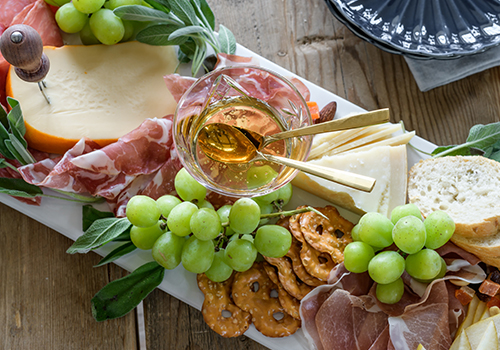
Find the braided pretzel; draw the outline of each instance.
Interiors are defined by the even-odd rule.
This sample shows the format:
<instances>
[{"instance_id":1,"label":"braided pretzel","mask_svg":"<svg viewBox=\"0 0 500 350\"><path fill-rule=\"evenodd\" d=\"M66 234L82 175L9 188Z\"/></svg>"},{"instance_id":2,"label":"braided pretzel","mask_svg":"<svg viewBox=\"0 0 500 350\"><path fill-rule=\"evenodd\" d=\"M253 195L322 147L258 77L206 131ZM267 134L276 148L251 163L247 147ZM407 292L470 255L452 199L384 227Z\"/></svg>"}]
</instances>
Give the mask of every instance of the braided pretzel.
<instances>
[{"instance_id":1,"label":"braided pretzel","mask_svg":"<svg viewBox=\"0 0 500 350\"><path fill-rule=\"evenodd\" d=\"M329 277L331 270L337 265L333 261L331 257L328 253L322 253L312 248L304 241L300 253L301 260L304 267L309 274L323 281L327 281Z\"/></svg>"},{"instance_id":2,"label":"braided pretzel","mask_svg":"<svg viewBox=\"0 0 500 350\"><path fill-rule=\"evenodd\" d=\"M236 273L232 289L232 294L235 304L244 310L251 313L253 322L257 330L267 337L282 337L290 335L296 332L300 327L300 322L286 313L277 298L270 297L272 290L277 290L277 286L271 281L263 267L263 262L255 263L252 268L244 272ZM285 316L278 320L274 315L281 312Z\"/></svg>"},{"instance_id":3,"label":"braided pretzel","mask_svg":"<svg viewBox=\"0 0 500 350\"><path fill-rule=\"evenodd\" d=\"M198 286L205 296L202 308L203 317L208 326L217 333L225 338L241 336L249 327L251 323L251 314L242 310L234 304L230 297L232 284L234 279L234 275L224 282L220 283L214 282L208 279L205 274L198 274L197 277ZM231 315L225 318L222 311L228 311Z\"/></svg>"},{"instance_id":4,"label":"braided pretzel","mask_svg":"<svg viewBox=\"0 0 500 350\"><path fill-rule=\"evenodd\" d=\"M292 244L290 250L285 255L291 259L292 265L293 270L298 278L306 284L313 287L319 286L325 284L325 282L315 277L308 273L304 266L300 257L300 253L302 245L300 242L293 238L292 239Z\"/></svg>"},{"instance_id":5,"label":"braided pretzel","mask_svg":"<svg viewBox=\"0 0 500 350\"><path fill-rule=\"evenodd\" d=\"M346 245L353 242L350 233L354 225L340 215L336 208L332 206L316 209L326 216L328 220L321 216L313 212L307 212L302 214L299 221L301 231L304 238L313 248L321 252L328 253L332 256L333 262L338 263L343 262L343 252Z\"/></svg>"}]
</instances>

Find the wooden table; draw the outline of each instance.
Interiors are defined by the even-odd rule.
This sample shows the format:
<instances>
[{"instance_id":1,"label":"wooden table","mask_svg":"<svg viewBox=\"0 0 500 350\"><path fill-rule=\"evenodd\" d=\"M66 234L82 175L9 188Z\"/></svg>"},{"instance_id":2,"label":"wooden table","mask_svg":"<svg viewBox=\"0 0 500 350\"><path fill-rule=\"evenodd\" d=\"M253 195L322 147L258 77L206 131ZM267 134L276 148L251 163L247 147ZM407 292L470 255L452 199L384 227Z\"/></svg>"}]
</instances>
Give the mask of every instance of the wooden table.
<instances>
[{"instance_id":1,"label":"wooden table","mask_svg":"<svg viewBox=\"0 0 500 350\"><path fill-rule=\"evenodd\" d=\"M500 104L500 68L494 68L425 93L420 92L403 58L382 51L354 36L330 14L323 0L208 0L219 22L232 29L239 43L274 62L368 110L386 107L391 109L393 123L403 120L408 130L416 130L417 135L437 144L462 143L472 125L499 121ZM120 319L101 323L94 322L90 310L90 301L94 294L110 281L126 275L125 271L114 265L98 268L91 267L101 259L94 253L83 255L69 255L64 252L73 243L64 236L5 206L0 204L0 348L5 350L32 349L140 349L137 327L138 318L134 312ZM157 289L144 302L147 349L265 349L246 337L225 339L212 332L204 323L200 312Z\"/></svg>"}]
</instances>

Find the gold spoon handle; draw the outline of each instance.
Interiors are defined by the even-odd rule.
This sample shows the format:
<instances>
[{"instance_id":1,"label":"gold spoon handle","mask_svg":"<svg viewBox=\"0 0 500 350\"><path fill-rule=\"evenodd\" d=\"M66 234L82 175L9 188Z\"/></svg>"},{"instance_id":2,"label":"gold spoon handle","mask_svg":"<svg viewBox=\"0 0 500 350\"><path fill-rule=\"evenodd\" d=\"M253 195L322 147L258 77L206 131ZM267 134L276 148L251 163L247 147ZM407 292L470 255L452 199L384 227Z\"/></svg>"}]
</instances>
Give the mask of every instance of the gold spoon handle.
<instances>
[{"instance_id":1,"label":"gold spoon handle","mask_svg":"<svg viewBox=\"0 0 500 350\"><path fill-rule=\"evenodd\" d=\"M279 157L267 154L263 154L259 152L259 155L269 161L291 167L302 171L306 173L320 177L324 179L338 183L349 187L367 192L371 192L375 184L376 179L348 172L310 164L303 162L282 157Z\"/></svg>"},{"instance_id":2,"label":"gold spoon handle","mask_svg":"<svg viewBox=\"0 0 500 350\"><path fill-rule=\"evenodd\" d=\"M294 137L318 134L328 132L368 126L383 123L389 121L389 109L386 108L355 115L326 122L293 130L281 132L273 135L266 136L265 144L261 148L270 143L280 140Z\"/></svg>"}]
</instances>

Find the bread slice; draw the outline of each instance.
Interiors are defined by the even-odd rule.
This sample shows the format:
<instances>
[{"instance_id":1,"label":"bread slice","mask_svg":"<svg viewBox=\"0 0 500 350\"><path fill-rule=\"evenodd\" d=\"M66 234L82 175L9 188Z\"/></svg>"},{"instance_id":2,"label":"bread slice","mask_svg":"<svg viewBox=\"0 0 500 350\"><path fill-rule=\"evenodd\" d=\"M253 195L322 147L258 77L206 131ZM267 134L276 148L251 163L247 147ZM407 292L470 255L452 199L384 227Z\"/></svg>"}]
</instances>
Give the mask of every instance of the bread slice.
<instances>
[{"instance_id":1,"label":"bread slice","mask_svg":"<svg viewBox=\"0 0 500 350\"><path fill-rule=\"evenodd\" d=\"M362 214L373 211L389 216L393 208L406 202L407 158L406 145L388 146L375 147L371 149L346 155L324 156L317 160L307 161L309 163L351 172L376 178L376 183L371 193L360 191L304 173L299 173L293 181L292 184L334 204L347 209L355 213Z\"/></svg>"},{"instance_id":2,"label":"bread slice","mask_svg":"<svg viewBox=\"0 0 500 350\"><path fill-rule=\"evenodd\" d=\"M445 211L452 217L456 225L455 235L471 238L487 238L488 242L481 242L471 241L469 245L479 247L491 244L498 246L498 252L495 256L500 256L500 163L481 156L447 156L447 157L427 159L418 163L411 168L408 183L408 190L409 202L416 204L420 209L424 217L437 210ZM498 241L492 237L498 236Z\"/></svg>"}]
</instances>

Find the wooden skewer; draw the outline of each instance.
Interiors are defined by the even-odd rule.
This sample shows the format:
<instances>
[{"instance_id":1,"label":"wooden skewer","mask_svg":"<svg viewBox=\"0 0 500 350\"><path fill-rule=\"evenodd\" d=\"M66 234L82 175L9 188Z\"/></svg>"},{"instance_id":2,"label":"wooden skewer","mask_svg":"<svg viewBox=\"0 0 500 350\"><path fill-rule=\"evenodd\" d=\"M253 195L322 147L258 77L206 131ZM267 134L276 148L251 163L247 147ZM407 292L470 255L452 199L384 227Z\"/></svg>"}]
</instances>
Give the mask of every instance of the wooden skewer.
<instances>
[{"instance_id":1,"label":"wooden skewer","mask_svg":"<svg viewBox=\"0 0 500 350\"><path fill-rule=\"evenodd\" d=\"M50 67L50 63L48 58L43 52L43 45L41 37L35 29L27 25L21 24L17 24L6 29L0 38L0 51L7 62L15 67L15 71L19 78L27 82L34 82L38 83L39 88L45 99L50 105L50 100L43 90L46 85L43 80L46 76Z\"/></svg>"}]
</instances>

